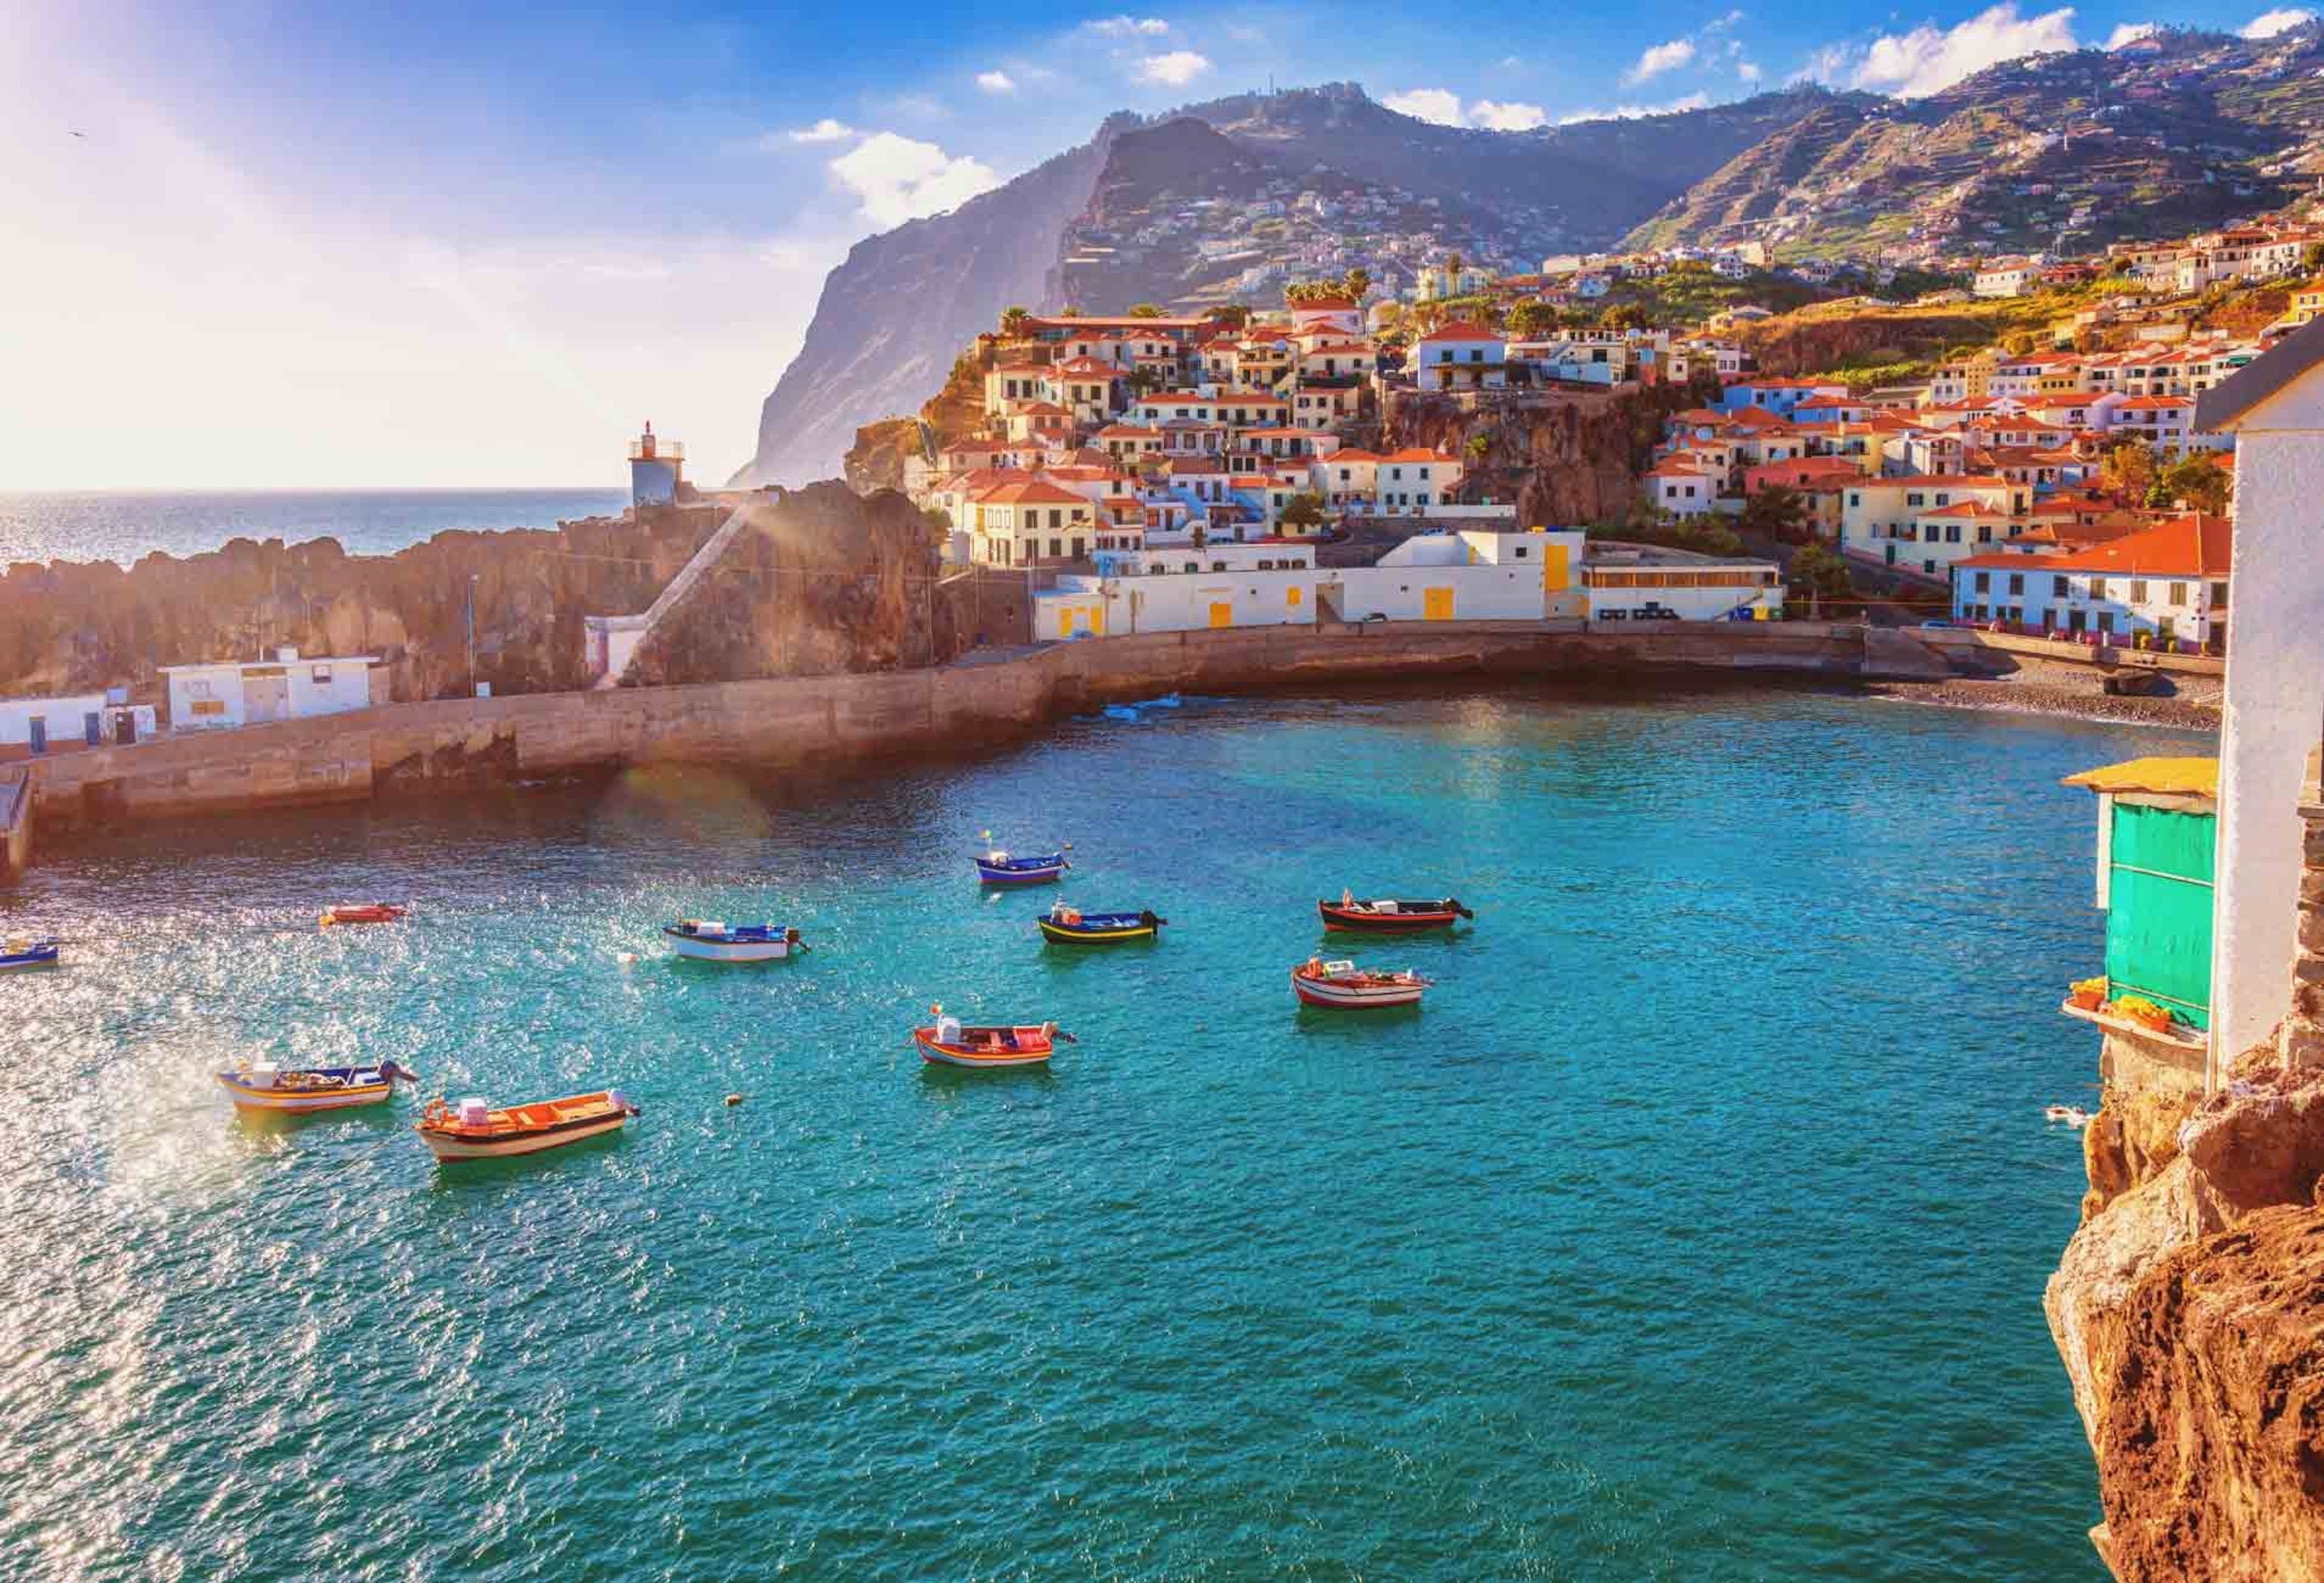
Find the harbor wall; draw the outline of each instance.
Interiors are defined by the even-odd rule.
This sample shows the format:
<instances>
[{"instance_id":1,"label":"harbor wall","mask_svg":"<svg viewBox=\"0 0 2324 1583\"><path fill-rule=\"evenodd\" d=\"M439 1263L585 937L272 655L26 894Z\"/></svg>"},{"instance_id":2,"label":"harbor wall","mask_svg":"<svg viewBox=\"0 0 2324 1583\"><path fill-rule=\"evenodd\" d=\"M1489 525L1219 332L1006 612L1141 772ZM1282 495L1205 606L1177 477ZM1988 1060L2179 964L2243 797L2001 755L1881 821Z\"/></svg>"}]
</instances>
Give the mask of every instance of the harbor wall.
<instances>
[{"instance_id":1,"label":"harbor wall","mask_svg":"<svg viewBox=\"0 0 2324 1583\"><path fill-rule=\"evenodd\" d=\"M1572 621L1387 624L1157 634L1057 644L1012 657L918 670L394 704L345 715L92 749L24 765L43 830L274 808L358 801L394 793L446 794L526 780L666 761L780 771L984 745L1031 733L1063 714L1172 691L1224 693L1434 676L1614 675L1662 671L1758 672L1853 679L1864 673L1864 629L1826 623L1659 625L1618 631Z\"/></svg>"}]
</instances>

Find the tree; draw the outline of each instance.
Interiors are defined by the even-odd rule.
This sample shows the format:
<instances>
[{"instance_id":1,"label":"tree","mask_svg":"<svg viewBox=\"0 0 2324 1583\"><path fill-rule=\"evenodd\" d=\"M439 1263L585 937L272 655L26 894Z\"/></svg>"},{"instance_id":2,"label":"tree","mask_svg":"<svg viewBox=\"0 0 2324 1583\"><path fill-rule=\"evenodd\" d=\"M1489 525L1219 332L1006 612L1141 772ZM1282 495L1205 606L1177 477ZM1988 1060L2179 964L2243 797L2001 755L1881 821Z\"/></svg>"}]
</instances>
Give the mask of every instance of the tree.
<instances>
[{"instance_id":1,"label":"tree","mask_svg":"<svg viewBox=\"0 0 2324 1583\"><path fill-rule=\"evenodd\" d=\"M1609 306L1602 310L1599 317L1599 325L1610 331L1619 332L1632 329L1643 329L1650 327L1651 318L1638 306L1625 303Z\"/></svg>"},{"instance_id":2,"label":"tree","mask_svg":"<svg viewBox=\"0 0 2324 1583\"><path fill-rule=\"evenodd\" d=\"M1371 278L1368 271L1360 267L1350 267L1343 275L1342 283L1346 295L1354 301L1360 302L1371 284Z\"/></svg>"},{"instance_id":3,"label":"tree","mask_svg":"<svg viewBox=\"0 0 2324 1583\"><path fill-rule=\"evenodd\" d=\"M1311 529L1323 527L1326 520L1324 503L1320 495L1311 492L1303 492L1293 495L1278 514L1277 525L1287 528Z\"/></svg>"},{"instance_id":4,"label":"tree","mask_svg":"<svg viewBox=\"0 0 2324 1583\"><path fill-rule=\"evenodd\" d=\"M1145 366L1136 366L1124 376L1124 383L1133 395L1141 396L1153 393L1165 385L1164 376L1157 370Z\"/></svg>"},{"instance_id":5,"label":"tree","mask_svg":"<svg viewBox=\"0 0 2324 1583\"><path fill-rule=\"evenodd\" d=\"M1164 317L1165 310L1159 305L1148 301L1132 305L1128 311L1130 317L1144 319L1156 319Z\"/></svg>"},{"instance_id":6,"label":"tree","mask_svg":"<svg viewBox=\"0 0 2324 1583\"><path fill-rule=\"evenodd\" d=\"M1464 446L1464 450L1472 463L1481 463L1489 451L1492 444L1492 437L1489 433L1479 432L1469 437Z\"/></svg>"},{"instance_id":7,"label":"tree","mask_svg":"<svg viewBox=\"0 0 2324 1583\"><path fill-rule=\"evenodd\" d=\"M1083 312L1077 305L1068 304L1059 310L1056 317L1063 319L1079 319Z\"/></svg>"},{"instance_id":8,"label":"tree","mask_svg":"<svg viewBox=\"0 0 2324 1583\"><path fill-rule=\"evenodd\" d=\"M1205 317L1215 322L1237 329L1246 328L1251 319L1252 310L1247 305L1231 303L1213 308L1208 311Z\"/></svg>"},{"instance_id":9,"label":"tree","mask_svg":"<svg viewBox=\"0 0 2324 1583\"><path fill-rule=\"evenodd\" d=\"M1522 338L1547 335L1561 328L1564 321L1563 314L1554 305L1535 300L1518 301L1508 310L1505 322L1508 334Z\"/></svg>"},{"instance_id":10,"label":"tree","mask_svg":"<svg viewBox=\"0 0 2324 1583\"><path fill-rule=\"evenodd\" d=\"M2324 270L2324 242L2310 242L2302 251L2302 268L2308 273L2312 274Z\"/></svg>"},{"instance_id":11,"label":"tree","mask_svg":"<svg viewBox=\"0 0 2324 1583\"><path fill-rule=\"evenodd\" d=\"M1807 536L1807 503L1803 495L1788 486L1775 485L1748 496L1738 518L1741 527L1784 542L1802 542Z\"/></svg>"},{"instance_id":12,"label":"tree","mask_svg":"<svg viewBox=\"0 0 2324 1583\"><path fill-rule=\"evenodd\" d=\"M2226 513L2229 490L2229 476L2207 454L2199 453L2181 458L2163 471L2157 483L2182 508L2216 515Z\"/></svg>"},{"instance_id":13,"label":"tree","mask_svg":"<svg viewBox=\"0 0 2324 1583\"><path fill-rule=\"evenodd\" d=\"M1806 591L1813 603L1824 599L1845 600L1852 597L1855 592L1849 568L1843 555L1819 541L1803 545L1792 558L1787 577L1788 585Z\"/></svg>"},{"instance_id":14,"label":"tree","mask_svg":"<svg viewBox=\"0 0 2324 1583\"><path fill-rule=\"evenodd\" d=\"M2111 486L2133 501L2143 501L2155 484L2160 469L2153 449L2144 442L2133 439L2121 441L2107 449L2102 459L2102 475Z\"/></svg>"},{"instance_id":15,"label":"tree","mask_svg":"<svg viewBox=\"0 0 2324 1583\"><path fill-rule=\"evenodd\" d=\"M1464 260L1461 253L1455 252L1449 255L1445 265L1450 280L1449 283L1456 282L1464 271Z\"/></svg>"},{"instance_id":16,"label":"tree","mask_svg":"<svg viewBox=\"0 0 2324 1583\"><path fill-rule=\"evenodd\" d=\"M923 519L928 523L933 542L940 548L946 543L953 531L954 523L948 514L935 506L928 506L922 509Z\"/></svg>"},{"instance_id":17,"label":"tree","mask_svg":"<svg viewBox=\"0 0 2324 1583\"><path fill-rule=\"evenodd\" d=\"M1014 338L1024 335L1032 316L1028 310L1021 306L1011 306L1003 310L1000 317L999 327L1003 337Z\"/></svg>"}]
</instances>

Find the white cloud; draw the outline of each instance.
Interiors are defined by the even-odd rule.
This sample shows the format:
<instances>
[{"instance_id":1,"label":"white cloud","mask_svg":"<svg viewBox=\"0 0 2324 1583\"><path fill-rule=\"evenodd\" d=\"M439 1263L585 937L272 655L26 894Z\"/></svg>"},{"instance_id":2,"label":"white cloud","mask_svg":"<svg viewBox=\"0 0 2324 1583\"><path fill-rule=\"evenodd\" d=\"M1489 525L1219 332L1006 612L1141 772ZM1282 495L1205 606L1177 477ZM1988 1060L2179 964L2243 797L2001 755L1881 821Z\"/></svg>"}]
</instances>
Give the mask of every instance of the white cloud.
<instances>
[{"instance_id":1,"label":"white cloud","mask_svg":"<svg viewBox=\"0 0 2324 1583\"><path fill-rule=\"evenodd\" d=\"M1460 126L1465 124L1461 99L1455 93L1441 88L1423 88L1385 97L1381 102L1388 109L1411 117L1444 125Z\"/></svg>"},{"instance_id":2,"label":"white cloud","mask_svg":"<svg viewBox=\"0 0 2324 1583\"><path fill-rule=\"evenodd\" d=\"M1738 79L1746 85L1756 85L1760 82L1763 74L1761 69L1755 63L1747 60L1738 61L1736 69Z\"/></svg>"},{"instance_id":3,"label":"white cloud","mask_svg":"<svg viewBox=\"0 0 2324 1583\"><path fill-rule=\"evenodd\" d=\"M2160 30L2157 23L2148 22L2119 23L2114 28L2103 46L2108 51L2119 49L2125 45L2153 35Z\"/></svg>"},{"instance_id":4,"label":"white cloud","mask_svg":"<svg viewBox=\"0 0 2324 1583\"><path fill-rule=\"evenodd\" d=\"M1083 23L1086 30L1104 36L1114 37L1157 36L1169 32L1169 23L1158 18L1134 18L1125 14Z\"/></svg>"},{"instance_id":5,"label":"white cloud","mask_svg":"<svg viewBox=\"0 0 2324 1583\"><path fill-rule=\"evenodd\" d=\"M1016 90L1017 83L1007 72L996 69L979 73L975 79L978 87L985 92L999 95L1011 94Z\"/></svg>"},{"instance_id":6,"label":"white cloud","mask_svg":"<svg viewBox=\"0 0 2324 1583\"><path fill-rule=\"evenodd\" d=\"M1499 103L1480 99L1470 106L1469 114L1476 125L1489 130L1511 133L1529 131L1545 125L1548 119L1545 110L1536 105L1512 102Z\"/></svg>"},{"instance_id":7,"label":"white cloud","mask_svg":"<svg viewBox=\"0 0 2324 1583\"><path fill-rule=\"evenodd\" d=\"M1207 57L1190 50L1179 50L1144 58L1139 62L1137 76L1139 82L1181 88L1213 69L1213 63Z\"/></svg>"},{"instance_id":8,"label":"white cloud","mask_svg":"<svg viewBox=\"0 0 2324 1583\"><path fill-rule=\"evenodd\" d=\"M822 143L849 140L858 135L854 129L831 117L824 117L808 127L791 130L788 134L789 141L796 143Z\"/></svg>"},{"instance_id":9,"label":"white cloud","mask_svg":"<svg viewBox=\"0 0 2324 1583\"><path fill-rule=\"evenodd\" d=\"M1988 67L2032 54L2071 51L2078 47L2071 29L2074 9L2066 6L2029 18L2019 15L2015 0L2006 0L1945 31L1925 23L1906 33L1883 35L1874 40L1855 66L1850 85L1911 98L1936 93ZM1816 64L1829 68L1849 59L1846 52L1826 50L1816 56Z\"/></svg>"},{"instance_id":10,"label":"white cloud","mask_svg":"<svg viewBox=\"0 0 2324 1583\"><path fill-rule=\"evenodd\" d=\"M1709 94L1697 92L1665 104L1655 105L1626 105L1609 109L1593 109L1582 111L1559 117L1557 125L1563 125L1589 121L1612 119L1628 119L1680 113L1707 107L1710 103Z\"/></svg>"},{"instance_id":11,"label":"white cloud","mask_svg":"<svg viewBox=\"0 0 2324 1583\"><path fill-rule=\"evenodd\" d=\"M863 218L885 229L912 219L949 210L1000 183L991 168L971 156L948 156L939 145L882 131L868 137L856 148L829 162L831 171L844 186L855 194Z\"/></svg>"},{"instance_id":12,"label":"white cloud","mask_svg":"<svg viewBox=\"0 0 2324 1583\"><path fill-rule=\"evenodd\" d=\"M1692 39L1681 38L1656 44L1646 49L1624 77L1625 82L1640 82L1688 64L1695 58L1696 47Z\"/></svg>"},{"instance_id":13,"label":"white cloud","mask_svg":"<svg viewBox=\"0 0 2324 1583\"><path fill-rule=\"evenodd\" d=\"M2292 7L2268 10L2255 17L2241 30L2241 37L2249 40L2264 40L2316 20L2316 12L2308 9Z\"/></svg>"}]
</instances>

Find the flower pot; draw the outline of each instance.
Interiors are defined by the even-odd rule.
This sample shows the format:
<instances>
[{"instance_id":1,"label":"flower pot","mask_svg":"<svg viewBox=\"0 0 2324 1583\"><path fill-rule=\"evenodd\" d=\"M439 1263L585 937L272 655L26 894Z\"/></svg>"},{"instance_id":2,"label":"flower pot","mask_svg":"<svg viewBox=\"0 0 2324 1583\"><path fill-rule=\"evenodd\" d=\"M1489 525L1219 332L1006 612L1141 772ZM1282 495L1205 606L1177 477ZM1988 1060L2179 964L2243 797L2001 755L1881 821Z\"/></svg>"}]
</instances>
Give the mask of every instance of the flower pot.
<instances>
[{"instance_id":1,"label":"flower pot","mask_svg":"<svg viewBox=\"0 0 2324 1583\"><path fill-rule=\"evenodd\" d=\"M2096 1012L2104 1003L2104 991L2075 991L2070 996L2070 1005L2078 1010Z\"/></svg>"},{"instance_id":2,"label":"flower pot","mask_svg":"<svg viewBox=\"0 0 2324 1583\"><path fill-rule=\"evenodd\" d=\"M2150 1032L2160 1034L2168 1033L2172 1027L2172 1019L2167 1013L2160 1016L2136 1015L2132 1018L2133 1022Z\"/></svg>"}]
</instances>

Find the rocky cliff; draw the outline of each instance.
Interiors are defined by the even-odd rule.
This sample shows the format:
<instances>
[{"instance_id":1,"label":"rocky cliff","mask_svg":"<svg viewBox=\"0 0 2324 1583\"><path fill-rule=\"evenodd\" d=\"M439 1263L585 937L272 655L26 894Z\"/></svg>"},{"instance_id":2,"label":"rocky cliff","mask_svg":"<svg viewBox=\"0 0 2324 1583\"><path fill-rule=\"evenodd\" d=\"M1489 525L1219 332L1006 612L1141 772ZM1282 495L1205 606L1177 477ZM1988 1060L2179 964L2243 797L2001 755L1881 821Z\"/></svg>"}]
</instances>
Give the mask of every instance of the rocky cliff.
<instances>
[{"instance_id":1,"label":"rocky cliff","mask_svg":"<svg viewBox=\"0 0 2324 1583\"><path fill-rule=\"evenodd\" d=\"M376 653L386 659L397 701L466 694L468 682L468 595L474 587L475 677L503 695L587 687L583 616L641 613L716 529L727 509L707 505L566 523L556 532L447 532L390 556L350 556L331 539L295 544L235 540L218 551L183 559L151 554L126 570L111 562L13 565L0 579L0 696L50 695L124 685L146 700L160 695L160 664L254 657L284 645L311 655ZM908 616L893 587L927 564L927 528L905 502L858 499L836 483L767 506L772 573L813 572L780 583L779 617L765 638L735 639L733 674L872 668L913 662ZM772 662L751 644L780 641ZM742 615L753 620L776 606L760 602Z\"/></svg>"},{"instance_id":2,"label":"rocky cliff","mask_svg":"<svg viewBox=\"0 0 2324 1583\"><path fill-rule=\"evenodd\" d=\"M1120 312L1145 297L1180 301L1219 282L1191 268L1192 238L1171 233L1187 259L1154 252L1116 227L1123 217L1168 208L1184 191L1179 156L1194 156L1204 181L1224 191L1255 173L1329 172L1368 195L1396 193L1471 238L1490 238L1528 264L1550 250L1606 244L1745 148L1829 100L1808 88L1692 111L1508 134L1434 125L1384 108L1350 83L1267 95L1240 95L1154 117L1110 116L1093 139L947 214L918 220L859 244L826 280L803 347L762 406L757 453L734 483L793 482L835 474L859 426L912 412L941 382L955 354L1010 305L1056 309L1068 300L1090 312ZM1370 218L1339 222L1348 236L1381 227ZM1216 137L1173 122L1204 123Z\"/></svg>"},{"instance_id":3,"label":"rocky cliff","mask_svg":"<svg viewBox=\"0 0 2324 1583\"><path fill-rule=\"evenodd\" d=\"M1580 391L1484 403L1472 396L1436 393L1392 393L1383 417L1384 445L1391 449L1409 446L1446 449L1467 463L1460 492L1463 501L1516 501L1523 523L1544 525L1576 525L1619 520L1637 503L1640 477L1668 415L1703 400L1703 391L1674 386L1608 393Z\"/></svg>"}]
</instances>

